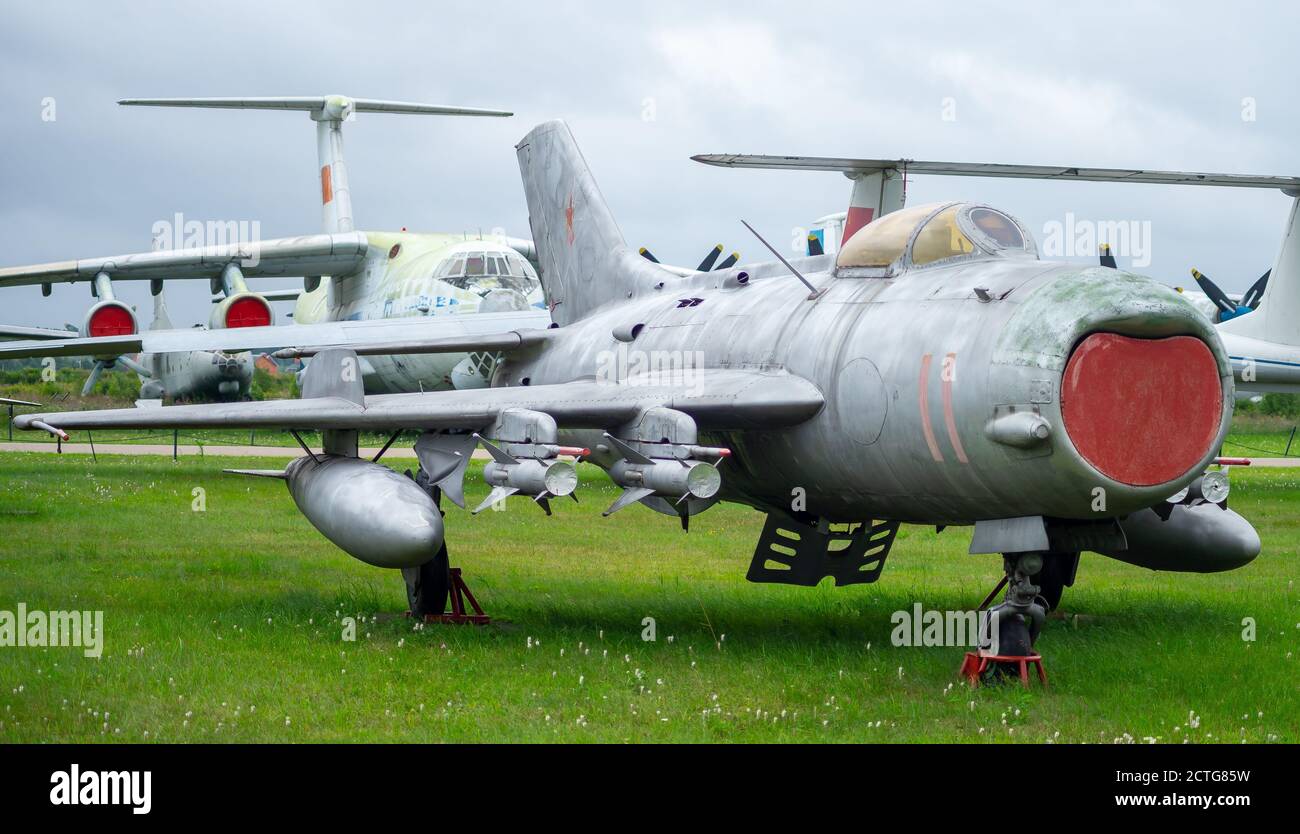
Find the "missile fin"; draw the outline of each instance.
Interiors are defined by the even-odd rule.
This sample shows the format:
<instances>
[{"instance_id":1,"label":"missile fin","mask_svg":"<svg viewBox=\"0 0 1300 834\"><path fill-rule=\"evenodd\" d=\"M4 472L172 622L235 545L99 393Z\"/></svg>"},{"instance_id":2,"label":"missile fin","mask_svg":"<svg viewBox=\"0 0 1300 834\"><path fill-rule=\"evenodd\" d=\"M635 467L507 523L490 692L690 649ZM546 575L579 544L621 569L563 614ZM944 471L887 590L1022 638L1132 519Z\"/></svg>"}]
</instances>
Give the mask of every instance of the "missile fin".
<instances>
[{"instance_id":1,"label":"missile fin","mask_svg":"<svg viewBox=\"0 0 1300 834\"><path fill-rule=\"evenodd\" d=\"M654 490L642 487L627 487L622 494L602 515L606 517L641 499L654 494Z\"/></svg>"},{"instance_id":2,"label":"missile fin","mask_svg":"<svg viewBox=\"0 0 1300 834\"><path fill-rule=\"evenodd\" d=\"M623 457L632 463L646 465L655 463L655 461L640 452L621 440L608 433L604 433L604 438L609 441L610 445Z\"/></svg>"},{"instance_id":3,"label":"missile fin","mask_svg":"<svg viewBox=\"0 0 1300 834\"><path fill-rule=\"evenodd\" d=\"M519 460L510 455L503 450L480 435L476 433L472 435L489 453L496 462L503 465L514 465L519 463Z\"/></svg>"},{"instance_id":4,"label":"missile fin","mask_svg":"<svg viewBox=\"0 0 1300 834\"><path fill-rule=\"evenodd\" d=\"M489 495L472 513L477 514L482 511L518 492L517 488L512 487L496 486Z\"/></svg>"},{"instance_id":5,"label":"missile fin","mask_svg":"<svg viewBox=\"0 0 1300 834\"><path fill-rule=\"evenodd\" d=\"M473 451L477 443L473 435L465 434L453 434L426 432L416 441L415 450L430 484L441 489L444 495L459 507L465 508L464 489L464 476Z\"/></svg>"}]
</instances>

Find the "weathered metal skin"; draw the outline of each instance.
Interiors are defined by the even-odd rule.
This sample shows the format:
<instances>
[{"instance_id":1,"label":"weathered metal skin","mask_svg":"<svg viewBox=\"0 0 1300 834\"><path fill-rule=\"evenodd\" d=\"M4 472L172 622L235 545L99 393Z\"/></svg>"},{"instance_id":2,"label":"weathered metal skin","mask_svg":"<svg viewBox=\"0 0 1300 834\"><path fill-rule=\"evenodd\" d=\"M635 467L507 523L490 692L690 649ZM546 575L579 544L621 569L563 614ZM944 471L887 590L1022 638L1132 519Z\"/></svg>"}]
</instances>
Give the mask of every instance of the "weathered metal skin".
<instances>
[{"instance_id":1,"label":"weathered metal skin","mask_svg":"<svg viewBox=\"0 0 1300 834\"><path fill-rule=\"evenodd\" d=\"M411 480L384 466L355 458L332 455L298 458L286 467L285 474L289 491L301 512L328 539L351 556L377 567L396 568L415 567L428 561L439 551L444 534L442 517L429 495Z\"/></svg>"},{"instance_id":2,"label":"weathered metal skin","mask_svg":"<svg viewBox=\"0 0 1300 834\"><path fill-rule=\"evenodd\" d=\"M724 498L766 508L789 508L796 487L807 492L807 511L831 520L882 518L921 523L964 524L980 519L1038 515L1085 519L1098 517L1095 488L1104 489L1104 515L1113 516L1150 506L1190 482L1212 458L1218 442L1207 448L1200 464L1170 483L1140 489L1107 479L1077 454L1061 424L1059 395L1062 371L1074 345L1089 332L1112 332L1135 337L1196 336L1208 344L1220 368L1224 397L1218 441L1226 431L1232 406L1230 365L1211 324L1175 292L1136 275L1017 258L910 270L895 278L834 278L827 255L795 263L823 293L811 301L805 288L777 263L737 284L736 269L709 274L646 297L609 305L557 331L544 353L515 356L499 368L495 384L557 383L609 371L611 352L623 349L703 368L778 367L811 381L824 393L827 406L811 420L792 428L701 437L701 441L734 449L722 469ZM985 427L1011 406L1038 413L1051 429L1043 443L1023 449L993 440ZM613 336L640 324L635 340L627 345ZM976 286L992 299L981 301ZM687 296L701 301L681 306Z\"/></svg>"}]
</instances>

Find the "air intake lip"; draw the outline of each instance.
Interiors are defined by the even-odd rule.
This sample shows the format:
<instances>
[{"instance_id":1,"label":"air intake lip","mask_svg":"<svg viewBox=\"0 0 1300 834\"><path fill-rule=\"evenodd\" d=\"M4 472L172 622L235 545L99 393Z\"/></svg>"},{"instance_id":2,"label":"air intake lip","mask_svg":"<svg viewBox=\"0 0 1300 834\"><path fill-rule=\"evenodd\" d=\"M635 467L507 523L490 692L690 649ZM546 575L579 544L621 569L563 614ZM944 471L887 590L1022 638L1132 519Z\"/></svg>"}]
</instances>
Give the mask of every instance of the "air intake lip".
<instances>
[{"instance_id":1,"label":"air intake lip","mask_svg":"<svg viewBox=\"0 0 1300 834\"><path fill-rule=\"evenodd\" d=\"M1061 391L1062 418L1068 436L1079 454L1100 473L1115 481L1132 486L1153 486L1177 480L1199 464L1210 452L1220 429L1223 411L1223 389L1215 357L1203 340L1189 335L1147 340L1103 332L1086 336L1073 350L1064 372Z\"/></svg>"}]
</instances>

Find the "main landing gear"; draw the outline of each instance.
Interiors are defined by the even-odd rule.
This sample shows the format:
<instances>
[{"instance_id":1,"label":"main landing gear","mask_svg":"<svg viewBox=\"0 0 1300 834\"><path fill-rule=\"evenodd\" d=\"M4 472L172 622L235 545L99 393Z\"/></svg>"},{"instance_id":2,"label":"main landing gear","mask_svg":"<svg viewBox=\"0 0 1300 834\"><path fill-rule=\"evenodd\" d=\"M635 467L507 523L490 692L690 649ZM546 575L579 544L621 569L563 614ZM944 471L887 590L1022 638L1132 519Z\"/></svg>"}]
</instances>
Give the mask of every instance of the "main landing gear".
<instances>
[{"instance_id":1,"label":"main landing gear","mask_svg":"<svg viewBox=\"0 0 1300 834\"><path fill-rule=\"evenodd\" d=\"M1040 683L1047 685L1047 679L1041 657L1032 649L1046 617L1046 607L1040 602L1041 590L1032 580L1043 573L1046 565L1043 553L1029 552L1004 555L1005 576L983 602L979 610L988 612L980 620L980 644L978 652L968 652L963 661L959 674L975 686L1015 674L1025 687L1029 687L1028 666L1035 665ZM989 604L1003 587L1007 588L1004 602L989 608Z\"/></svg>"},{"instance_id":2,"label":"main landing gear","mask_svg":"<svg viewBox=\"0 0 1300 834\"><path fill-rule=\"evenodd\" d=\"M462 578L461 568L450 567L445 539L434 558L420 566L402 569L408 600L408 615L426 623L488 625L491 621ZM412 479L429 491L436 505L441 512L441 489L430 485L422 469ZM450 600L451 612L446 611Z\"/></svg>"}]
</instances>

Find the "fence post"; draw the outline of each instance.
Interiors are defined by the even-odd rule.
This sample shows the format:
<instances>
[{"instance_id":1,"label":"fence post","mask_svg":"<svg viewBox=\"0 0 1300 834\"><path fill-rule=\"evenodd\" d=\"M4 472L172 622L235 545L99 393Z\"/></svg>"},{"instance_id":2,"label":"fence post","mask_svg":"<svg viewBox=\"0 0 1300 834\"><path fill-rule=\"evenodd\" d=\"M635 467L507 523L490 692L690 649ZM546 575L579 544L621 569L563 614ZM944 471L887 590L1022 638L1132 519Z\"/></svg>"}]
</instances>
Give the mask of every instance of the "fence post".
<instances>
[{"instance_id":1,"label":"fence post","mask_svg":"<svg viewBox=\"0 0 1300 834\"><path fill-rule=\"evenodd\" d=\"M1293 425L1284 453L1284 457L1289 456L1289 452L1296 433L1297 427Z\"/></svg>"},{"instance_id":2,"label":"fence post","mask_svg":"<svg viewBox=\"0 0 1300 834\"><path fill-rule=\"evenodd\" d=\"M178 429L174 429L173 436L173 459L176 460L178 459Z\"/></svg>"}]
</instances>

